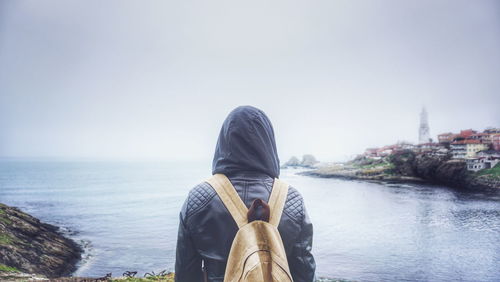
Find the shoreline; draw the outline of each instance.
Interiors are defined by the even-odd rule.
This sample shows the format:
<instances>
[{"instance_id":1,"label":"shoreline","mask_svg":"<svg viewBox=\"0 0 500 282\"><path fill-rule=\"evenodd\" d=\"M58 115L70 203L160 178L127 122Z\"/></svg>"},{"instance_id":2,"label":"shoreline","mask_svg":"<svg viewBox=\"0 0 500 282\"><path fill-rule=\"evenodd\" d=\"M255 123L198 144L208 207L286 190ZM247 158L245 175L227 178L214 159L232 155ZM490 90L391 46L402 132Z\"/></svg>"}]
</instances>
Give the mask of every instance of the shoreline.
<instances>
[{"instance_id":1,"label":"shoreline","mask_svg":"<svg viewBox=\"0 0 500 282\"><path fill-rule=\"evenodd\" d=\"M400 176L400 177L385 177L380 178L370 177L350 176L338 174L329 174L319 173L314 170L308 171L298 172L297 175L299 175L317 178L332 179L336 179L348 181L358 181L377 184L422 184L434 186L442 186L447 187L452 189L467 190L473 191L471 189L458 186L452 186L441 183L426 180L421 178ZM485 190L496 190L496 188L486 188L482 187L481 189Z\"/></svg>"},{"instance_id":2,"label":"shoreline","mask_svg":"<svg viewBox=\"0 0 500 282\"><path fill-rule=\"evenodd\" d=\"M295 174L299 175L311 177L330 179L337 179L355 181L362 181L372 183L384 184L385 183L408 184L415 184L440 185L455 189L475 191L480 190L488 191L489 190L496 190L500 189L500 187L491 186L483 184L469 186L465 185L455 185L444 182L430 180L422 178L417 177L405 176L377 176L373 177L369 176L362 176L350 174L338 173L339 172L332 173L328 173L322 172L317 169L313 169L313 170L298 172Z\"/></svg>"},{"instance_id":3,"label":"shoreline","mask_svg":"<svg viewBox=\"0 0 500 282\"><path fill-rule=\"evenodd\" d=\"M329 172L323 172L314 168L313 170L304 171L296 173L299 175L315 177L322 178L329 178L349 180L356 180L369 182L373 182L400 183L413 183L434 184L422 178L417 177L405 176L387 176L389 175L381 176L361 176L354 173Z\"/></svg>"},{"instance_id":4,"label":"shoreline","mask_svg":"<svg viewBox=\"0 0 500 282\"><path fill-rule=\"evenodd\" d=\"M372 159L364 157L360 157L351 161L344 163L333 164L318 166L305 171L297 172L297 174L307 176L325 178L333 178L349 180L354 180L383 183L417 183L433 185L442 185L457 189L478 190L496 190L500 189L500 164L491 169L478 172L471 172L467 170L465 161L456 160L452 159L448 156L436 156L428 154L416 154L410 151L404 151L397 154L393 154L381 159Z\"/></svg>"}]
</instances>

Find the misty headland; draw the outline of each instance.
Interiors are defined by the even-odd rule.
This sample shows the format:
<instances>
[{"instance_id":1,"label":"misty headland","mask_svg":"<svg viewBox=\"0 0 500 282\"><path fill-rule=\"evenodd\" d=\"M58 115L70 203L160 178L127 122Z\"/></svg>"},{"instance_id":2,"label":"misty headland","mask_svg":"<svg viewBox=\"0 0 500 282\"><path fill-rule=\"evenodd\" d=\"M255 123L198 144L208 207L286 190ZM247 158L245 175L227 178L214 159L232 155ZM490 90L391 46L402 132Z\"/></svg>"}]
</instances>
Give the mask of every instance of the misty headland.
<instances>
[{"instance_id":1,"label":"misty headland","mask_svg":"<svg viewBox=\"0 0 500 282\"><path fill-rule=\"evenodd\" d=\"M296 167L315 168L301 173L304 175L373 181L398 182L416 182L447 185L453 187L471 189L500 189L500 128L488 127L481 132L471 129L462 130L458 133L447 132L438 135L437 142L434 142L430 134L426 108L421 111L421 119L419 129L419 144L402 141L377 148L367 148L364 153L356 155L353 159L346 162L336 163L320 163L311 155L304 155L301 162L297 157L293 157L285 163L282 167Z\"/></svg>"}]
</instances>

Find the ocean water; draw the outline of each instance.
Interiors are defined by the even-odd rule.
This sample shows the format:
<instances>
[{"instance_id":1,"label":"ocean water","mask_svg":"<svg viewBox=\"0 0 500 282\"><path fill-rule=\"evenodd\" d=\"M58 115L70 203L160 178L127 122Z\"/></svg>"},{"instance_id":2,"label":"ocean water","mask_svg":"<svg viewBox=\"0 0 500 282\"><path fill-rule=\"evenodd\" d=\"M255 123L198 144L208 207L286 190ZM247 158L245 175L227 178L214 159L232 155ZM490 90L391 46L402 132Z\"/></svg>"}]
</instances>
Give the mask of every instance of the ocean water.
<instances>
[{"instance_id":1,"label":"ocean water","mask_svg":"<svg viewBox=\"0 0 500 282\"><path fill-rule=\"evenodd\" d=\"M298 189L304 197L307 209L314 225L314 239L313 250L317 263L317 276L362 281L500 281L500 191L459 191L445 187L416 184L382 184L354 181L314 178L296 175L297 170L282 170L282 178ZM175 249L179 211L190 188L210 176L210 163L180 162L122 162L1 160L0 165L0 202L20 208L46 222L60 226L66 234L84 246L85 254L74 275L99 277L111 272L118 277L125 271L139 271L140 276L150 271L174 270Z\"/></svg>"}]
</instances>

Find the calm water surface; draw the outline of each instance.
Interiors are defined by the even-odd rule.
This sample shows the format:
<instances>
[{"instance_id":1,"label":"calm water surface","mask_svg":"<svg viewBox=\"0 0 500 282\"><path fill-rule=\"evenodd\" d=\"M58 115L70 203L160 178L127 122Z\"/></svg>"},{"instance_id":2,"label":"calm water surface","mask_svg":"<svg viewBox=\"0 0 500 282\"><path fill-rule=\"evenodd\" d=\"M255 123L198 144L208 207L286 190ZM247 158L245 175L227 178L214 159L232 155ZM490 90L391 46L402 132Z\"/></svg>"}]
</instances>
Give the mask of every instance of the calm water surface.
<instances>
[{"instance_id":1,"label":"calm water surface","mask_svg":"<svg viewBox=\"0 0 500 282\"><path fill-rule=\"evenodd\" d=\"M282 178L294 186L303 194L315 231L313 251L317 261L317 276L363 281L401 281L408 280L431 281L500 281L500 192L474 192L458 191L444 187L423 185L381 184L330 179L320 179L295 175L296 170L283 170ZM210 175L210 163L128 162L11 161L3 159L0 163L0 202L20 208L47 222L63 227L71 237L84 245L87 252L75 275L102 276L109 272L120 276L125 270L136 270L141 273L166 269L173 270L175 258L175 245L179 210L190 188Z\"/></svg>"}]
</instances>

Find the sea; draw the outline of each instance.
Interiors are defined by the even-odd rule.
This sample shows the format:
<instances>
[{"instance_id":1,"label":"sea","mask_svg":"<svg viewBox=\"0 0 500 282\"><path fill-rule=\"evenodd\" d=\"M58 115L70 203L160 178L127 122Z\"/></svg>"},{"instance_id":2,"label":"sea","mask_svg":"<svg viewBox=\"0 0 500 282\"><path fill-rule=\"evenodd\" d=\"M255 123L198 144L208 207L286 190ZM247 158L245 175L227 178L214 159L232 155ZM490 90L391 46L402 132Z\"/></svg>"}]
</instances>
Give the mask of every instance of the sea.
<instances>
[{"instance_id":1,"label":"sea","mask_svg":"<svg viewBox=\"0 0 500 282\"><path fill-rule=\"evenodd\" d=\"M461 190L437 185L380 183L300 176L297 169L282 169L281 178L299 190L303 197L314 228L313 252L317 265L316 276L357 281L500 281L500 190L482 191ZM35 160L3 159L0 163L0 202L17 207L48 223L60 226L62 232L83 246L85 252L74 276L101 277L108 273L119 276L126 271L138 271L138 277L148 273L174 270L179 211L191 188L210 176L211 162L126 161L54 160Z\"/></svg>"}]
</instances>

